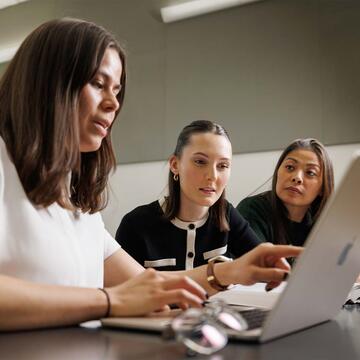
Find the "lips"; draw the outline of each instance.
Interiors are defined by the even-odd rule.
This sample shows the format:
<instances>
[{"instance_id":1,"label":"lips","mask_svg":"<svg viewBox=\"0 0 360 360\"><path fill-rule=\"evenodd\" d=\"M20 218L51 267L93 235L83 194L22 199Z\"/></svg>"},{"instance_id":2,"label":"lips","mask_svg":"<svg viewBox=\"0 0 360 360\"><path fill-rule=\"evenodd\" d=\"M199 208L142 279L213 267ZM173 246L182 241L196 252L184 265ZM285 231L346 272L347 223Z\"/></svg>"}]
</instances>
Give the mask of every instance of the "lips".
<instances>
[{"instance_id":1,"label":"lips","mask_svg":"<svg viewBox=\"0 0 360 360\"><path fill-rule=\"evenodd\" d=\"M106 137L108 129L111 124L111 121L105 120L106 119L102 119L94 121L94 124L101 137Z\"/></svg>"},{"instance_id":2,"label":"lips","mask_svg":"<svg viewBox=\"0 0 360 360\"><path fill-rule=\"evenodd\" d=\"M300 195L302 195L302 191L298 188L291 186L289 187L288 187L285 189L294 193L296 193Z\"/></svg>"},{"instance_id":3,"label":"lips","mask_svg":"<svg viewBox=\"0 0 360 360\"><path fill-rule=\"evenodd\" d=\"M110 127L111 123L111 121L104 119L99 119L101 120L96 120L95 123L99 125L105 129L106 130Z\"/></svg>"},{"instance_id":4,"label":"lips","mask_svg":"<svg viewBox=\"0 0 360 360\"><path fill-rule=\"evenodd\" d=\"M210 187L202 187L204 188L200 188L200 192L201 191L206 194L212 194L216 192L214 188Z\"/></svg>"}]
</instances>

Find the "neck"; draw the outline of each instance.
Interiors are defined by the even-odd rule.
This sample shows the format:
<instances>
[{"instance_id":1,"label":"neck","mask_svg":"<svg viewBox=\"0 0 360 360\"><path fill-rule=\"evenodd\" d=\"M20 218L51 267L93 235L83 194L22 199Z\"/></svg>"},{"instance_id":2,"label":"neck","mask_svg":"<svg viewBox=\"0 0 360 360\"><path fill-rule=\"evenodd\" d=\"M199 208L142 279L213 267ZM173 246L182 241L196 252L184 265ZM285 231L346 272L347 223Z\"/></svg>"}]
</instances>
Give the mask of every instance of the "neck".
<instances>
[{"instance_id":1,"label":"neck","mask_svg":"<svg viewBox=\"0 0 360 360\"><path fill-rule=\"evenodd\" d=\"M194 221L198 221L204 218L207 214L209 210L209 207L205 206L201 206L194 203L182 197L180 203L180 207L178 215L177 213L177 218L182 221L189 222Z\"/></svg>"},{"instance_id":2,"label":"neck","mask_svg":"<svg viewBox=\"0 0 360 360\"><path fill-rule=\"evenodd\" d=\"M287 207L288 213L288 218L292 221L300 223L303 219L308 209L308 206L304 207L302 207L287 205L285 204L286 209Z\"/></svg>"}]
</instances>

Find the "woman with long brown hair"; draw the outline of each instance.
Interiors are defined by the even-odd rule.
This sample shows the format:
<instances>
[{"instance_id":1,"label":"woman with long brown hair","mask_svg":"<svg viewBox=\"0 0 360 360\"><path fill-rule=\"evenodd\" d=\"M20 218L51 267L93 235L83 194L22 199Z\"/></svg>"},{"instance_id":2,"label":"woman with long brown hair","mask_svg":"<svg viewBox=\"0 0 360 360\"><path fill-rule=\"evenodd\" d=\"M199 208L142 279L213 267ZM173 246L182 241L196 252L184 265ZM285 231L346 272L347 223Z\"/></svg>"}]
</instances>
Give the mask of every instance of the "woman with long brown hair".
<instances>
[{"instance_id":1,"label":"woman with long brown hair","mask_svg":"<svg viewBox=\"0 0 360 360\"><path fill-rule=\"evenodd\" d=\"M168 304L177 303L180 307L201 306L206 296L205 290L189 277L184 275L189 275L205 288L209 288L204 269L183 275L172 275L159 273L152 269L146 270L127 254L106 231L99 212L106 204L106 188L109 172L116 166L110 138L113 123L123 104L126 82L125 55L115 38L103 28L92 23L74 19L61 19L48 22L35 29L25 40L9 65L0 83L0 331L68 325L108 316L139 315L162 309ZM297 248L264 246L240 259L234 266L239 274L233 279L244 284L259 281L280 281L289 269L281 257L298 255L301 250ZM220 276L228 270L226 266L218 268Z\"/></svg>"}]
</instances>

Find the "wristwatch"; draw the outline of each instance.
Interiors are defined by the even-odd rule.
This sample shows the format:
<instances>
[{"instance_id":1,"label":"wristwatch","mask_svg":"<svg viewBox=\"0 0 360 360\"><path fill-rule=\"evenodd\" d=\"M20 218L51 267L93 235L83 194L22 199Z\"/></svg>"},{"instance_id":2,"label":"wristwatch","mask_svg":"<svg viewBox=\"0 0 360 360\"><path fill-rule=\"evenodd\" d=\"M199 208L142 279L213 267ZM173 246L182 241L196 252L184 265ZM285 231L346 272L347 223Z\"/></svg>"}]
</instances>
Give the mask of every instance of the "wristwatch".
<instances>
[{"instance_id":1,"label":"wristwatch","mask_svg":"<svg viewBox=\"0 0 360 360\"><path fill-rule=\"evenodd\" d=\"M222 285L217 278L214 272L214 266L216 263L223 262L229 262L233 259L220 255L212 258L208 260L207 275L207 280L210 286L216 290L219 291L223 291L229 289L229 286L232 286L230 285Z\"/></svg>"}]
</instances>

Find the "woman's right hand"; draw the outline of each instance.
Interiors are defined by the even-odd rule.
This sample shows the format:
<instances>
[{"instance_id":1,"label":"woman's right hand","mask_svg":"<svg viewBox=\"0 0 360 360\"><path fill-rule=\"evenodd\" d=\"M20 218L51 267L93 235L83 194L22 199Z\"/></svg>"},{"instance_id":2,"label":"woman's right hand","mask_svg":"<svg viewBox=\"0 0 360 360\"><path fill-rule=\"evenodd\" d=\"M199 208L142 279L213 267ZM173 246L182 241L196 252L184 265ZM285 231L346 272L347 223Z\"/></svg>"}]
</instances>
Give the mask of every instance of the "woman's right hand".
<instances>
[{"instance_id":1,"label":"woman's right hand","mask_svg":"<svg viewBox=\"0 0 360 360\"><path fill-rule=\"evenodd\" d=\"M286 257L298 257L304 249L301 247L286 245L274 245L270 243L263 243L232 262L224 263L220 263L216 265L216 269L217 277L221 284L234 284L251 285L260 282L268 282L268 290L276 287L285 279L290 270L290 266L286 260Z\"/></svg>"},{"instance_id":2,"label":"woman's right hand","mask_svg":"<svg viewBox=\"0 0 360 360\"><path fill-rule=\"evenodd\" d=\"M148 269L139 275L117 286L105 288L109 295L111 306L110 316L114 317L123 316L139 316L147 314L153 311L162 310L169 304L177 304L180 308L185 309L189 307L201 307L207 295L205 290L193 280L186 276L159 272L153 269Z\"/></svg>"}]
</instances>

